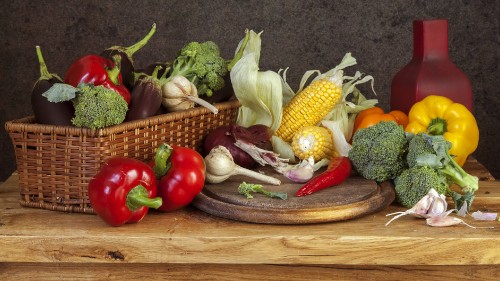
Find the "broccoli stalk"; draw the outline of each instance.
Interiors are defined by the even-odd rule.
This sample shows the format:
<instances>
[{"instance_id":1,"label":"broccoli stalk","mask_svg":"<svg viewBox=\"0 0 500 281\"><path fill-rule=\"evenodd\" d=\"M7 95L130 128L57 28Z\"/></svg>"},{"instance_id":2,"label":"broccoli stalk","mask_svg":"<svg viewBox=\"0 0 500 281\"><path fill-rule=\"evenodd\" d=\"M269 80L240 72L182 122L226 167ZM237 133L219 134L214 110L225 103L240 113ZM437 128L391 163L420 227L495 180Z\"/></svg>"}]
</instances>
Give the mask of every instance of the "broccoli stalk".
<instances>
[{"instance_id":1,"label":"broccoli stalk","mask_svg":"<svg viewBox=\"0 0 500 281\"><path fill-rule=\"evenodd\" d=\"M220 55L220 50L214 41L207 41L202 43L196 42L190 42L181 49L178 55L173 62L169 77L174 77L178 75L184 76L196 86L199 95L203 95L212 96L214 92L220 90L225 86L224 77L228 71L226 62Z\"/></svg>"},{"instance_id":2,"label":"broccoli stalk","mask_svg":"<svg viewBox=\"0 0 500 281\"><path fill-rule=\"evenodd\" d=\"M238 190L240 194L245 195L247 199L252 199L253 197L254 196L250 193L260 193L272 198L279 198L283 200L287 200L287 194L285 193L275 192L269 191L264 189L262 185L258 184L251 184L244 182L239 185Z\"/></svg>"},{"instance_id":3,"label":"broccoli stalk","mask_svg":"<svg viewBox=\"0 0 500 281\"><path fill-rule=\"evenodd\" d=\"M455 162L449 152L451 145L442 135L430 135L423 133L421 133L414 136L409 145L409 156L413 155L414 166L427 166L432 168L439 174L446 179L447 185L455 184L459 186L465 194L462 195L454 191L449 190L449 193L454 201L457 208L460 209L464 203L468 203L467 208L468 210L474 198L474 192L478 190L478 178L469 174Z\"/></svg>"},{"instance_id":4,"label":"broccoli stalk","mask_svg":"<svg viewBox=\"0 0 500 281\"><path fill-rule=\"evenodd\" d=\"M426 165L436 169L437 172L445 176L448 180L450 184L455 184L461 187L463 192L471 192L473 193L478 190L478 178L469 174L453 160L449 152L451 145L442 135L431 136L433 135L422 134L422 137L428 141L436 152L432 154L425 154L417 157L416 161L418 166Z\"/></svg>"}]
</instances>

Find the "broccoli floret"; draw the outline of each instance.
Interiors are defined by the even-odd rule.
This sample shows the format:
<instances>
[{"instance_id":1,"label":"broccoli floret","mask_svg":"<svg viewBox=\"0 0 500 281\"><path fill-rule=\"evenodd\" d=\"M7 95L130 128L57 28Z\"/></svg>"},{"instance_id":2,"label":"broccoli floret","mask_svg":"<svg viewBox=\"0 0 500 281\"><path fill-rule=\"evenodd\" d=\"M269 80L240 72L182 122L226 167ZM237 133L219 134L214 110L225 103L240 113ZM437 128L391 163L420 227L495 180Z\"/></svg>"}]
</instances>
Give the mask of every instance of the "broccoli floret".
<instances>
[{"instance_id":1,"label":"broccoli floret","mask_svg":"<svg viewBox=\"0 0 500 281\"><path fill-rule=\"evenodd\" d=\"M408 152L406 160L407 160L408 167L414 167L417 163L417 159L420 155L431 154L435 154L434 150L432 146L427 139L424 138L422 132L414 135L408 132L407 137L409 140L408 148Z\"/></svg>"},{"instance_id":2,"label":"broccoli floret","mask_svg":"<svg viewBox=\"0 0 500 281\"><path fill-rule=\"evenodd\" d=\"M465 194L461 195L453 191L451 193L452 197L456 204L457 208L461 208L461 205L465 202L470 206L474 197L474 192L478 190L478 178L469 174L455 162L449 152L451 145L442 135L430 135L423 133L417 135L413 138L421 138L427 142L432 151L428 153L427 148L419 150L421 154L416 152L409 151L409 154L412 153L416 155L415 160L415 165L420 166L427 166L433 168L437 173L446 178L448 185L455 184L462 188L462 190ZM414 149L411 145L410 149Z\"/></svg>"},{"instance_id":3,"label":"broccoli floret","mask_svg":"<svg viewBox=\"0 0 500 281\"><path fill-rule=\"evenodd\" d=\"M182 48L173 63L171 72L169 76L182 75L192 82L197 88L199 95L205 95L210 96L216 91L220 90L225 86L224 77L228 71L226 62L220 55L219 47L212 41L207 41L202 43L196 42L190 42Z\"/></svg>"},{"instance_id":4,"label":"broccoli floret","mask_svg":"<svg viewBox=\"0 0 500 281\"><path fill-rule=\"evenodd\" d=\"M248 199L252 199L253 197L254 196L250 193L260 193L272 198L279 198L283 200L287 200L287 195L286 193L276 192L269 191L263 188L264 187L260 184L251 184L244 182L240 184L238 188L238 192L243 195Z\"/></svg>"},{"instance_id":5,"label":"broccoli floret","mask_svg":"<svg viewBox=\"0 0 500 281\"><path fill-rule=\"evenodd\" d=\"M433 168L426 166L414 166L405 170L394 180L396 196L399 203L405 207L410 208L412 207L433 188L440 194L446 195L448 192L448 186L445 181Z\"/></svg>"},{"instance_id":6,"label":"broccoli floret","mask_svg":"<svg viewBox=\"0 0 500 281\"><path fill-rule=\"evenodd\" d=\"M358 130L353 137L352 143L352 147L348 155L356 171L361 175L367 179L374 180L380 182L395 178L400 175L407 166L405 160L408 144L403 128L393 121L382 121L370 127Z\"/></svg>"},{"instance_id":7,"label":"broccoli floret","mask_svg":"<svg viewBox=\"0 0 500 281\"><path fill-rule=\"evenodd\" d=\"M102 86L96 86L89 84L79 87L79 92L73 100L73 102L75 109L75 117L71 120L74 126L97 129L122 123L125 118L128 106L124 98L116 92Z\"/></svg>"}]
</instances>

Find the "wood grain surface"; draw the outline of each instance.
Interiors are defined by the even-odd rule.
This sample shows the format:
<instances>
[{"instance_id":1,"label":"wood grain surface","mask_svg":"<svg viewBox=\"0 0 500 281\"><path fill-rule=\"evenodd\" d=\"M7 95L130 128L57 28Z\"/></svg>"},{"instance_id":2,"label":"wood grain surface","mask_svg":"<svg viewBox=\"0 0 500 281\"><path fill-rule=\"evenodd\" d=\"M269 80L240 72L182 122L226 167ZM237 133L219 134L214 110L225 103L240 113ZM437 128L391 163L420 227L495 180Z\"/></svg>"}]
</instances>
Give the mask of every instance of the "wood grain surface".
<instances>
[{"instance_id":1,"label":"wood grain surface","mask_svg":"<svg viewBox=\"0 0 500 281\"><path fill-rule=\"evenodd\" d=\"M220 218L190 207L171 213L150 212L142 222L118 227L110 227L94 215L58 212L24 207L20 207L17 173L0 186L0 280L200 280L420 280L497 280L500 273L500 221L475 221L469 217L463 218L466 222L479 228L474 229L461 225L439 228L427 226L424 220L405 216L388 226L383 226L389 219L386 214L403 210L400 206L392 204L380 211L351 220L301 225L258 224ZM476 194L473 210L500 212L500 181L480 181L480 188Z\"/></svg>"},{"instance_id":2,"label":"wood grain surface","mask_svg":"<svg viewBox=\"0 0 500 281\"><path fill-rule=\"evenodd\" d=\"M3 267L0 262L0 275L3 281L37 280L50 281L73 280L77 281L88 280L128 280L175 280L184 281L203 280L236 281L289 281L293 280L312 281L331 280L340 281L350 280L357 281L402 281L411 280L468 281L472 280L489 281L497 281L500 273L500 268L493 266L416 266L412 267L402 266L354 266L332 265L278 265L272 264L252 265L228 264L224 265L216 264L150 264L146 263L138 264L85 264L51 263L42 264L24 263L18 263Z\"/></svg>"}]
</instances>

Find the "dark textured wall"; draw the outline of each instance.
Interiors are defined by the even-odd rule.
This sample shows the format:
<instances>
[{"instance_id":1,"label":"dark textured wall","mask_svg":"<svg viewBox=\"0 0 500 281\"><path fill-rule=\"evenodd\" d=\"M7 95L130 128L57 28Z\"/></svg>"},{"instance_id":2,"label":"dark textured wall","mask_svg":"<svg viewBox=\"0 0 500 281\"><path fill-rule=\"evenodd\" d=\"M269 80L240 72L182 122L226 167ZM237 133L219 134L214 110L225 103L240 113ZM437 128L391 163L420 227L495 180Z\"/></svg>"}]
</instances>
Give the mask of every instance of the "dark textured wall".
<instances>
[{"instance_id":1,"label":"dark textured wall","mask_svg":"<svg viewBox=\"0 0 500 281\"><path fill-rule=\"evenodd\" d=\"M143 66L151 62L172 59L178 49L190 41L215 40L220 46L224 56L230 57L246 28L264 31L261 68L276 70L287 67L289 80L295 89L304 71L311 69L327 70L335 66L346 52L352 52L359 65L348 71L359 70L375 77L375 86L381 106L389 110L390 86L393 75L410 60L412 52L412 20L426 18L449 18L450 57L472 80L474 95L474 112L479 124L481 135L479 147L474 156L486 165L496 177L500 177L500 165L497 160L497 145L500 141L500 133L497 124L500 120L499 53L500 42L499 27L500 1L473 0L421 1L394 0L378 1L309 1L299 0L277 1L191 1L187 0L169 1L74 1L24 1L3 1L0 13L1 66L0 83L2 100L0 108L0 123L32 114L30 103L30 90L39 73L34 45L41 46L50 71L63 75L71 61L84 54L98 52L112 45L130 45L146 33L154 21L159 29L148 45L135 56L137 66ZM2 126L0 133L0 180L6 179L16 167L10 139Z\"/></svg>"}]
</instances>

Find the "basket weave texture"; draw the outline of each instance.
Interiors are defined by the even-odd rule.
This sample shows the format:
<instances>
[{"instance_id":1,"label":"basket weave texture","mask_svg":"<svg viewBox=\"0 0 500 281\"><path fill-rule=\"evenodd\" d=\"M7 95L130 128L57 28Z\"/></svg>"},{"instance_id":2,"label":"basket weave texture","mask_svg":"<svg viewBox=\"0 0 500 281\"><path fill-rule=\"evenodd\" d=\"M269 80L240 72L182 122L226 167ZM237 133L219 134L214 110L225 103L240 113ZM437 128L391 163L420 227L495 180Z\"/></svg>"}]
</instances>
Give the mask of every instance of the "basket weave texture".
<instances>
[{"instance_id":1,"label":"basket weave texture","mask_svg":"<svg viewBox=\"0 0 500 281\"><path fill-rule=\"evenodd\" d=\"M199 107L184 111L164 114L101 129L95 130L73 127L36 124L33 116L6 122L5 127L11 138L15 151L21 199L19 203L23 206L67 212L86 213L94 213L88 197L87 186L91 178L99 171L101 166L107 159L119 156L133 158L145 161L152 159L156 149L161 143L189 147L201 152L203 140L210 131L220 126L234 124L236 120L239 104L238 100L215 104L220 113L214 114L205 108Z\"/></svg>"}]
</instances>

